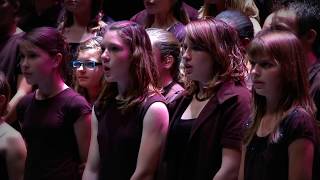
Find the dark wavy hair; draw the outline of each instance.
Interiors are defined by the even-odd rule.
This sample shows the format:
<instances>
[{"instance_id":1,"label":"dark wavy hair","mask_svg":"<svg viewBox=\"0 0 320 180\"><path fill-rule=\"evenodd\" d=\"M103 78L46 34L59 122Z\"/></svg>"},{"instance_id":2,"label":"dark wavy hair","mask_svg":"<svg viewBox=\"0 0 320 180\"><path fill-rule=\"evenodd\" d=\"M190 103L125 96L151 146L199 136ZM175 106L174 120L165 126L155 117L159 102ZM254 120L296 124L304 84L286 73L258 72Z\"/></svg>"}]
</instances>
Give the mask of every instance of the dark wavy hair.
<instances>
[{"instance_id":1,"label":"dark wavy hair","mask_svg":"<svg viewBox=\"0 0 320 180\"><path fill-rule=\"evenodd\" d=\"M223 21L211 18L204 19L190 22L186 27L186 40L190 41L193 46L199 47L202 51L206 51L211 55L213 63L212 71L213 75L209 83L207 84L206 91L207 96L210 96L216 92L222 83L230 80L234 81L238 83L243 83L247 71L245 64L245 59L236 30L224 22ZM192 94L199 91L198 83L191 81L187 85L187 90L189 94Z\"/></svg>"},{"instance_id":2,"label":"dark wavy hair","mask_svg":"<svg viewBox=\"0 0 320 180\"><path fill-rule=\"evenodd\" d=\"M159 83L159 75L155 61L152 52L152 48L150 40L144 28L138 24L134 22L128 21L118 21L118 22L111 23L106 32L107 33L110 31L116 31L120 38L129 46L131 54L131 64L129 69L130 77L132 82L132 86L128 88L128 90L125 95L125 98L122 100L120 109L124 111L128 110L135 105L144 101L150 94L150 92L154 92L159 93L160 84ZM101 106L104 107L109 100L115 98L118 93L118 91L116 83L107 83L105 88L102 93L97 102L97 106Z\"/></svg>"}]
</instances>

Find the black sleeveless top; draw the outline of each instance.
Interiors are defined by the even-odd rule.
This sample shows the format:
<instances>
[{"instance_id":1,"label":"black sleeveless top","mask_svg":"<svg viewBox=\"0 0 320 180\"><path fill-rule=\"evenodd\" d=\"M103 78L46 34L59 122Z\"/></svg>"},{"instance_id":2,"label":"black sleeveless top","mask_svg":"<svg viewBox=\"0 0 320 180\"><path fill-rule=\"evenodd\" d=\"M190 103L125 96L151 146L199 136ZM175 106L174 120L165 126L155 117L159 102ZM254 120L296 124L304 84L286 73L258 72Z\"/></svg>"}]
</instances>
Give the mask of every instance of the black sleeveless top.
<instances>
[{"instance_id":1,"label":"black sleeveless top","mask_svg":"<svg viewBox=\"0 0 320 180\"><path fill-rule=\"evenodd\" d=\"M98 132L97 137L100 156L100 164L99 179L102 180L108 179L127 180L132 176L136 168L137 159L141 141L143 126L143 119L150 105L156 102L165 102L164 97L160 95L155 95L146 99L145 102L134 107L128 112L122 113L119 108L119 103L116 99L111 100L103 110L96 106L95 109L98 121Z\"/></svg>"}]
</instances>

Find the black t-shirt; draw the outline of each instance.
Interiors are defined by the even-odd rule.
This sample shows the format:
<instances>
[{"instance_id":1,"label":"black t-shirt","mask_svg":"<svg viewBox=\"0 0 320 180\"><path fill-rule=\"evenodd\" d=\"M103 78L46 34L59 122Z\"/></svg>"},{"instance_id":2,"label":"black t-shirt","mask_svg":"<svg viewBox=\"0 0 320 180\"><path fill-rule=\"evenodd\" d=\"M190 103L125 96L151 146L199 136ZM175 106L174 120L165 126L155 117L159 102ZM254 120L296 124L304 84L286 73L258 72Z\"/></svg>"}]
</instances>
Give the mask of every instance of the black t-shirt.
<instances>
[{"instance_id":1,"label":"black t-shirt","mask_svg":"<svg viewBox=\"0 0 320 180\"><path fill-rule=\"evenodd\" d=\"M25 96L19 103L17 109L17 115L18 119L22 124L22 133L27 145L27 155L25 171L25 180L38 180L42 179L51 180L75 180L79 178L78 170L78 166L80 162L79 156L79 152L73 126L76 121L83 115L90 113L91 109L89 105L85 99L71 89L68 88L54 97L43 100L39 100L35 99L35 93Z\"/></svg>"},{"instance_id":2,"label":"black t-shirt","mask_svg":"<svg viewBox=\"0 0 320 180\"><path fill-rule=\"evenodd\" d=\"M313 179L318 180L317 178L319 173L319 148L317 133L313 118L304 110L301 108L295 108L281 123L279 129L279 138L277 142L273 143L269 143L269 136L263 137L259 137L255 135L248 145L246 151L245 161L244 166L244 180L284 180L288 179L289 158L288 149L289 145L294 141L301 138L305 138L313 142L314 146L314 152Z\"/></svg>"}]
</instances>

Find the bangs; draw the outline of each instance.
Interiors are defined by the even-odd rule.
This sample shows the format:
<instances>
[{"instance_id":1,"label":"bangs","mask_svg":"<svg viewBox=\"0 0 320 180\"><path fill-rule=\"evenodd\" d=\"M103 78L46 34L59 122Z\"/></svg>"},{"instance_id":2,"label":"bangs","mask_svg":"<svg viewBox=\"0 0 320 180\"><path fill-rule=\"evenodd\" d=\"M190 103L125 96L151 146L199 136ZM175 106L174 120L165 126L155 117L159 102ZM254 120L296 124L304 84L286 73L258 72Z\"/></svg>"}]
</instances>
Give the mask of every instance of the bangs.
<instances>
[{"instance_id":1,"label":"bangs","mask_svg":"<svg viewBox=\"0 0 320 180\"><path fill-rule=\"evenodd\" d=\"M252 40L247 50L247 53L250 58L253 58L261 56L263 54L271 54L267 52L269 52L269 50L263 40L259 38L256 38Z\"/></svg>"}]
</instances>

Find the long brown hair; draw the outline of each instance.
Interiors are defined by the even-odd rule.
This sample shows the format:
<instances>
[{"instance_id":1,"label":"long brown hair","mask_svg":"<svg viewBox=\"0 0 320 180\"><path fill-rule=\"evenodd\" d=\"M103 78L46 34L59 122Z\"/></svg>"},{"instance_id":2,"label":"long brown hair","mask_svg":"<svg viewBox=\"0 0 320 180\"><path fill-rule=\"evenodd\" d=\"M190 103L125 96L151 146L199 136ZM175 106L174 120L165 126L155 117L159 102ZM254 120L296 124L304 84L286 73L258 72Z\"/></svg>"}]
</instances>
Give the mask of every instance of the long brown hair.
<instances>
[{"instance_id":1,"label":"long brown hair","mask_svg":"<svg viewBox=\"0 0 320 180\"><path fill-rule=\"evenodd\" d=\"M116 31L120 37L130 48L132 62L129 71L131 80L133 85L129 87L122 102L120 109L125 111L135 105L144 101L146 97L150 95L150 91L153 92L159 93L159 75L155 61L152 52L152 48L150 40L144 28L138 24L133 22L127 21L120 21L112 23L108 28L107 31ZM104 106L107 104L110 99L114 99L118 93L117 87L116 83L107 83L106 86L98 100L97 105Z\"/></svg>"},{"instance_id":2,"label":"long brown hair","mask_svg":"<svg viewBox=\"0 0 320 180\"><path fill-rule=\"evenodd\" d=\"M277 62L279 63L281 77L282 87L279 91L280 97L277 107L276 117L279 125L282 119L287 115L290 110L296 106L300 106L306 110L310 115L314 116L315 108L313 102L310 98L308 89L307 70L305 63L305 57L303 49L298 38L293 33L282 31L277 31L265 30L257 34L247 49L248 57L253 59L263 52L267 54ZM266 111L266 100L264 96L258 95L253 89L252 123L243 141L247 144L252 139L258 128L262 118ZM278 128L276 126L269 139L274 142L277 140Z\"/></svg>"},{"instance_id":3,"label":"long brown hair","mask_svg":"<svg viewBox=\"0 0 320 180\"><path fill-rule=\"evenodd\" d=\"M208 83L206 88L206 92L207 96L211 96L219 88L220 84L229 80L232 80L239 83L243 83L246 72L245 59L243 52L241 48L240 41L236 31L232 27L228 25L223 21L211 18L195 21L190 22L186 27L186 39L189 40L191 44L198 47L207 52L211 55L213 63L212 71L213 75L212 79ZM190 95L198 91L199 89L197 82L192 81L189 83L187 83L187 90Z\"/></svg>"}]
</instances>

